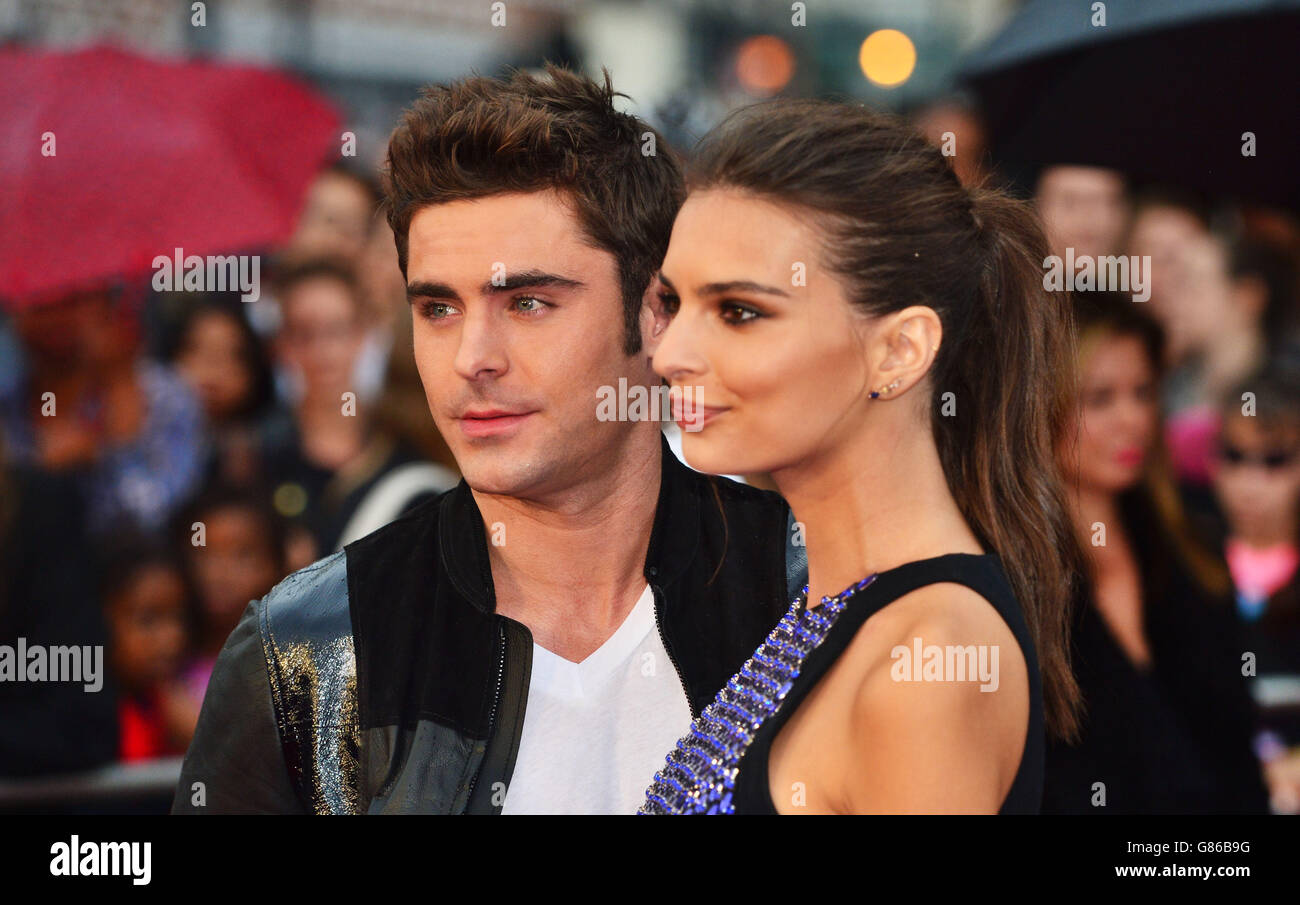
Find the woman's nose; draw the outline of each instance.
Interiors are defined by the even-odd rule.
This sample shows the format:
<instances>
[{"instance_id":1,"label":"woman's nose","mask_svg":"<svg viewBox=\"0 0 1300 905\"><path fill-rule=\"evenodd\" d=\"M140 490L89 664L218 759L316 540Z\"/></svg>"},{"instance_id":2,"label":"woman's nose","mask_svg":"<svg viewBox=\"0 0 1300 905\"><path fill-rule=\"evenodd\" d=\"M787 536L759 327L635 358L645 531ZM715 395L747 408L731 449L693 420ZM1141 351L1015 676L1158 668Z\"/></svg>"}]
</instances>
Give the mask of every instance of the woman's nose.
<instances>
[{"instance_id":1,"label":"woman's nose","mask_svg":"<svg viewBox=\"0 0 1300 905\"><path fill-rule=\"evenodd\" d=\"M680 309L667 327L652 360L653 367L659 375L670 381L677 381L705 372L707 364L700 350L701 340L698 323L692 314Z\"/></svg>"}]
</instances>

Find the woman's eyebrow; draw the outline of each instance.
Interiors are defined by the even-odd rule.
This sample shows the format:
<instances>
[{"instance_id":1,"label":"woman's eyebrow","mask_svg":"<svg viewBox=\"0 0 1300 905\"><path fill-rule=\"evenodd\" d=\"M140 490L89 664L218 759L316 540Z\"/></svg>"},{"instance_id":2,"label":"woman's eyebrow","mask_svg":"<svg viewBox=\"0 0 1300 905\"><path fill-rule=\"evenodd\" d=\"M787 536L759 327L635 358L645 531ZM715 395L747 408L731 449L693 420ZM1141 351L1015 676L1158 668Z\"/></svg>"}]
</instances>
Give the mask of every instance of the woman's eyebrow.
<instances>
[{"instance_id":1,"label":"woman's eyebrow","mask_svg":"<svg viewBox=\"0 0 1300 905\"><path fill-rule=\"evenodd\" d=\"M746 280L737 280L735 281L717 282L705 284L697 288L697 294L704 296L711 295L716 295L739 291L744 292L752 292L779 296L784 297L789 297L788 293L781 289Z\"/></svg>"}]
</instances>

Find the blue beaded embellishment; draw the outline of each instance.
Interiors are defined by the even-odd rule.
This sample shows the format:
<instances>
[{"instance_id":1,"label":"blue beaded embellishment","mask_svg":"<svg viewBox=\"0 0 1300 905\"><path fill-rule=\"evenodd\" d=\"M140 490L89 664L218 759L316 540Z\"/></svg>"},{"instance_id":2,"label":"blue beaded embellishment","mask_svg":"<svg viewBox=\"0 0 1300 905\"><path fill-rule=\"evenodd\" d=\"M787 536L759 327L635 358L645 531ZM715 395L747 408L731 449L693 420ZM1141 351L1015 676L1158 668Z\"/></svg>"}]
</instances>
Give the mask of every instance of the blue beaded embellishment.
<instances>
[{"instance_id":1,"label":"blue beaded embellishment","mask_svg":"<svg viewBox=\"0 0 1300 905\"><path fill-rule=\"evenodd\" d=\"M740 761L764 722L778 711L810 653L823 642L849 599L876 579L874 573L810 610L805 607L807 586L768 637L697 718L667 757L667 763L655 776L639 814L734 814L733 791Z\"/></svg>"}]
</instances>

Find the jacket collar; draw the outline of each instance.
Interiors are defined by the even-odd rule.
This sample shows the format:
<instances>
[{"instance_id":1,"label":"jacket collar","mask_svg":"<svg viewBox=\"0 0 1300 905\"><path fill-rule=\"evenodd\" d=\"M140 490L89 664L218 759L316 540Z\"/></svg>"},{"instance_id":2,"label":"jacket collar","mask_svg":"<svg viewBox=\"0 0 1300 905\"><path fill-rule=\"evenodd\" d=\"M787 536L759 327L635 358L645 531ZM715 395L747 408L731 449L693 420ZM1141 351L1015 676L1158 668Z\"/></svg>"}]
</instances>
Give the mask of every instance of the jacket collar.
<instances>
[{"instance_id":1,"label":"jacket collar","mask_svg":"<svg viewBox=\"0 0 1300 905\"><path fill-rule=\"evenodd\" d=\"M664 437L660 437L661 482L644 572L649 584L662 586L670 584L680 576L698 547L700 502L699 491L704 479L683 465L675 456ZM439 538L442 568L460 595L484 612L495 611L495 597L486 532L480 512L468 484L463 480L443 497L439 511Z\"/></svg>"}]
</instances>

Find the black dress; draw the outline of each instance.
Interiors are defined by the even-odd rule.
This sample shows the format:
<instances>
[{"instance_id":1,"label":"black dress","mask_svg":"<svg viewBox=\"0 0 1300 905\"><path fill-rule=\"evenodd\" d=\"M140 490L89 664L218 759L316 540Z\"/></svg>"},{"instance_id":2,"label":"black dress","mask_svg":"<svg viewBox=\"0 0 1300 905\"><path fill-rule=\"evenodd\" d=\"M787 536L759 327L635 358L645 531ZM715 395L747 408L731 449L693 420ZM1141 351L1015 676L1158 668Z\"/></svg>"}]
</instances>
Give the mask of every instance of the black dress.
<instances>
[{"instance_id":1,"label":"black dress","mask_svg":"<svg viewBox=\"0 0 1300 905\"><path fill-rule=\"evenodd\" d=\"M829 604L807 611L801 601L796 601L787 617L701 717L697 718L651 786L642 813L698 813L777 814L769 792L768 762L771 745L779 731L847 647L868 618L907 593L930 584L950 582L969 586L992 604L1014 634L1027 666L1030 693L1028 729L1019 767L999 814L1038 813L1042 793L1044 746L1044 719L1038 660L1027 626L997 555L948 554L906 564L880 573L848 599L820 640L798 663L786 663L797 674L791 679L774 713L762 720L755 731L729 735L744 740L738 748L728 743L729 730L735 731L736 697L764 686L739 681L759 658L779 657L792 648L791 640L805 627L809 612L815 613ZM699 758L714 756L714 773L707 771ZM728 758L739 756L733 771L725 767Z\"/></svg>"},{"instance_id":2,"label":"black dress","mask_svg":"<svg viewBox=\"0 0 1300 905\"><path fill-rule=\"evenodd\" d=\"M1086 591L1077 608L1072 643L1073 668L1083 694L1084 711L1081 737L1076 744L1053 742L1047 749L1044 813L1214 814L1267 812L1267 795L1250 743L1254 712L1241 669L1242 646L1230 602L1212 597L1191 579L1143 494L1133 492L1121 498L1121 513L1141 574L1144 627L1153 665L1139 670L1122 650Z\"/></svg>"}]
</instances>

